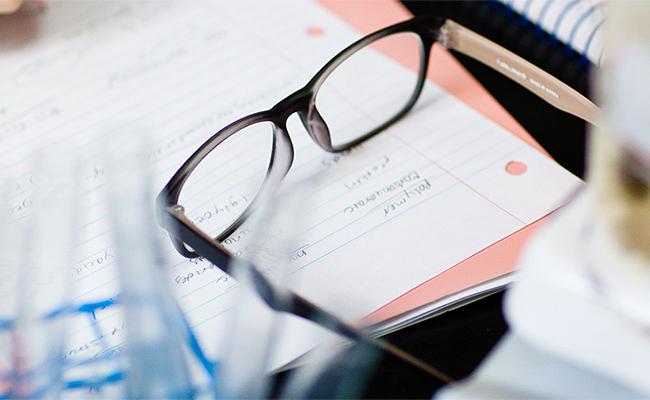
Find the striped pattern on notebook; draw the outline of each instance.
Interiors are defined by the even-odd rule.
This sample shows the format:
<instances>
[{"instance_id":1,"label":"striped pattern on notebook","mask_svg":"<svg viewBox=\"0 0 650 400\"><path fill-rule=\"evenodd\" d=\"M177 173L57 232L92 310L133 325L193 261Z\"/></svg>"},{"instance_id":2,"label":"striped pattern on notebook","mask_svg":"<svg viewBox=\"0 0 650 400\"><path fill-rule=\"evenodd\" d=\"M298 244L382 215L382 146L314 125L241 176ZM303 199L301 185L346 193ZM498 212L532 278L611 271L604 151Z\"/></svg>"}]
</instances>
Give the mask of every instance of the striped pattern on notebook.
<instances>
[{"instance_id":1,"label":"striped pattern on notebook","mask_svg":"<svg viewBox=\"0 0 650 400\"><path fill-rule=\"evenodd\" d=\"M527 17L530 21L586 57L595 64L599 65L603 54L602 27L605 18L602 0L500 0L514 11Z\"/></svg>"}]
</instances>

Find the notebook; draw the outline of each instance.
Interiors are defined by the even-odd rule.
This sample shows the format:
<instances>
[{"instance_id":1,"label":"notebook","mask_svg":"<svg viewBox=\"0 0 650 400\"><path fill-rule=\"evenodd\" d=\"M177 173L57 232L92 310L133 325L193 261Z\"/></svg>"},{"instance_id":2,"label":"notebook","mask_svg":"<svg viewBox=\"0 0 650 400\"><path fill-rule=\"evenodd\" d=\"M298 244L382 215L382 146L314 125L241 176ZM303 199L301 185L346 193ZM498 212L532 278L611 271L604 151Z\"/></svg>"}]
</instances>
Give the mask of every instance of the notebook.
<instances>
[{"instance_id":1,"label":"notebook","mask_svg":"<svg viewBox=\"0 0 650 400\"><path fill-rule=\"evenodd\" d=\"M500 0L519 14L523 15L533 23L586 57L597 66L601 64L603 52L602 33L602 28L605 21L605 13L603 9L603 2L599 0L584 0L560 2L549 0Z\"/></svg>"},{"instance_id":2,"label":"notebook","mask_svg":"<svg viewBox=\"0 0 650 400\"><path fill-rule=\"evenodd\" d=\"M23 189L30 186L33 160L41 151L63 151L84 156L80 223L76 238L77 261L71 268L75 302L115 297L120 291L115 266L121 256L115 252L101 194L105 188L105 167L97 156L99 137L114 129L127 129L133 121L153 134L148 158L155 174L154 185L160 188L185 159L212 133L240 116L269 107L305 83L331 57L374 24L385 24L408 17L397 3L233 2L148 2L115 2L104 3L54 2L40 16L18 16L0 25L0 36L18 39L4 44L0 91L13 94L0 102L0 158L4 175L14 179L11 214L17 221L29 214L30 199ZM428 312L420 307L436 302L436 310L465 298L504 285L522 243L540 220L558 208L581 181L552 161L499 105L442 49L436 48L430 76L419 102L410 116L345 156L322 153L293 121L289 127L297 151L293 169L305 174L327 165L332 178L322 184L321 193L332 200L309 215L327 221L311 231L304 257L296 258L297 291L346 320L378 322L415 310L417 316ZM225 346L222 340L238 290L237 283L206 262L181 258L168 243L165 256L174 261L167 274L185 314L209 355L217 358ZM280 366L317 345L328 335L308 322L285 315L286 324L274 365ZM412 78L412 61L398 54L368 53L366 63L397 85ZM79 358L93 357L99 350L95 327L84 321L71 329L65 354ZM105 337L114 350L123 345L125 328L121 315L109 309L96 312L96 321L111 337ZM382 171L362 185L346 188L341 182L353 181L380 163ZM204 193L206 202L216 202L216 194ZM245 149L235 157L244 163Z\"/></svg>"}]
</instances>

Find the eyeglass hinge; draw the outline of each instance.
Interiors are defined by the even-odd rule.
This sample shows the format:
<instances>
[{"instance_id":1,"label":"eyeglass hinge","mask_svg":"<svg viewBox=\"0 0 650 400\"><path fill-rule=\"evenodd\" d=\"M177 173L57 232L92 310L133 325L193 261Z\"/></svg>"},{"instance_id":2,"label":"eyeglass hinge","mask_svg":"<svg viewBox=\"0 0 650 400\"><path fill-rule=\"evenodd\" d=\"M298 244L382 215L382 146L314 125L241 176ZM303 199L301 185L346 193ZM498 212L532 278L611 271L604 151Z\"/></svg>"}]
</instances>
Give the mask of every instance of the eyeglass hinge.
<instances>
[{"instance_id":1,"label":"eyeglass hinge","mask_svg":"<svg viewBox=\"0 0 650 400\"><path fill-rule=\"evenodd\" d=\"M444 24L439 28L437 40L439 44L448 49L453 47L452 41L454 36L453 33L453 26L449 26L449 20L446 20Z\"/></svg>"},{"instance_id":2,"label":"eyeglass hinge","mask_svg":"<svg viewBox=\"0 0 650 400\"><path fill-rule=\"evenodd\" d=\"M170 211L176 214L183 214L184 212L184 207L180 205L175 205L171 207L170 206Z\"/></svg>"}]
</instances>

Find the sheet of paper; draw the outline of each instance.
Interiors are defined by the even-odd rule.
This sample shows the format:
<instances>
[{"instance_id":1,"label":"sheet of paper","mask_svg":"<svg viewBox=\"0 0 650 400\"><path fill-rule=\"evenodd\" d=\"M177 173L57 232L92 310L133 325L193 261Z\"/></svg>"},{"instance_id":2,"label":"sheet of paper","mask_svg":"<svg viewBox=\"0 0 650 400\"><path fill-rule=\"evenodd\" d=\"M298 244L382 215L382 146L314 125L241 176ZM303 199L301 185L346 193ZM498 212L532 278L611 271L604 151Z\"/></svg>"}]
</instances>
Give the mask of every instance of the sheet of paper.
<instances>
[{"instance_id":1,"label":"sheet of paper","mask_svg":"<svg viewBox=\"0 0 650 400\"><path fill-rule=\"evenodd\" d=\"M503 289L514 280L510 273L495 279L486 281L478 285L457 292L448 296L443 297L437 301L431 302L423 306L416 308L409 312L403 313L396 317L384 320L373 327L373 331L378 335L382 336L396 331L434 317L482 298Z\"/></svg>"},{"instance_id":2,"label":"sheet of paper","mask_svg":"<svg viewBox=\"0 0 650 400\"><path fill-rule=\"evenodd\" d=\"M304 84L334 54L358 37L353 30L320 6L309 2L230 2L162 3L109 2L105 3L54 2L38 21L2 24L0 37L19 38L2 44L0 93L11 93L0 100L0 158L3 169L18 177L11 210L15 219L30 213L30 200L21 188L30 185L30 157L54 147L97 154L97 137L134 121L154 132L149 158L154 167L156 187L161 187L193 150L226 123L252 112L265 109ZM329 177L323 181L305 223L303 254L294 261L300 293L352 320L359 319L416 286L555 209L580 181L533 148L429 82L418 104L408 118L344 156L326 154L309 139L295 118L288 123L296 151L293 175L328 169ZM78 238L78 262L71 266L77 302L116 296L119 290L115 267L116 255L111 239L101 194L104 182L104 166L90 162L84 171L83 225ZM236 283L209 264L182 259L168 244L167 250L174 263L168 274L172 285L178 290L181 305L205 346L214 352L236 292ZM365 61L377 75L397 87L411 80L413 73L379 53L369 53ZM81 324L70 337L69 355L91 355L99 348L91 326ZM118 349L125 329L119 315L106 311L95 315ZM279 358L285 361L313 346L317 340L294 329L292 346ZM253 143L234 151L230 173L236 177L238 168L256 147ZM218 193L204 192L206 208L223 203ZM527 168L524 174L508 173L505 166L514 161ZM368 93L367 100L381 100L381 93ZM225 194L225 199L245 195L235 191Z\"/></svg>"},{"instance_id":3,"label":"sheet of paper","mask_svg":"<svg viewBox=\"0 0 650 400\"><path fill-rule=\"evenodd\" d=\"M472 287L508 274L515 270L519 257L526 243L534 234L538 226L550 217L548 216L533 224L529 225L460 262L441 274L430 279L367 316L363 321L369 323L380 321L407 313L412 314L414 310L433 303L439 304L461 288ZM438 46L433 46L427 78L483 115L517 136L546 155L545 151L532 137L451 54ZM342 2L327 0L321 0L320 3L356 29L361 34L367 34L411 17L410 13L400 2L391 0L376 0L370 9L364 1L350 1ZM398 46L384 50L387 55L413 71L418 71L418 59L411 54Z\"/></svg>"}]
</instances>

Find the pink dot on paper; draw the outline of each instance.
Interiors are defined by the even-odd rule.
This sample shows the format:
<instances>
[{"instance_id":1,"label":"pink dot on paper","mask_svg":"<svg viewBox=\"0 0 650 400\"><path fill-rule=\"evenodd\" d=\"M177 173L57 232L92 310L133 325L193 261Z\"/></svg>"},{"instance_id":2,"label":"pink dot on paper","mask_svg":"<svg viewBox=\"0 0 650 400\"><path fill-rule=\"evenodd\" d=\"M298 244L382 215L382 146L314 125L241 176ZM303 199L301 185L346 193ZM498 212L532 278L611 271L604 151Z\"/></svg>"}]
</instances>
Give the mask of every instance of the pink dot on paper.
<instances>
[{"instance_id":1,"label":"pink dot on paper","mask_svg":"<svg viewBox=\"0 0 650 400\"><path fill-rule=\"evenodd\" d=\"M520 175L524 174L527 170L527 166L524 162L518 161L511 161L506 164L505 169L509 174L514 175Z\"/></svg>"},{"instance_id":2,"label":"pink dot on paper","mask_svg":"<svg viewBox=\"0 0 650 400\"><path fill-rule=\"evenodd\" d=\"M306 31L307 35L314 37L320 36L324 34L325 32L323 28L318 26L310 26Z\"/></svg>"}]
</instances>

